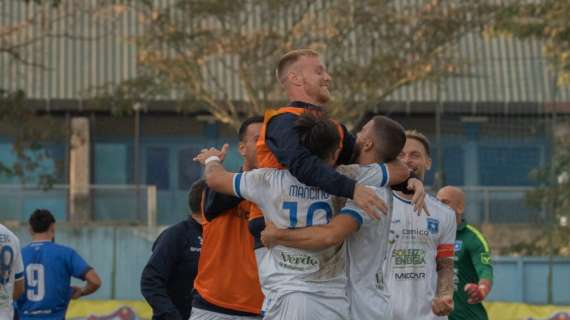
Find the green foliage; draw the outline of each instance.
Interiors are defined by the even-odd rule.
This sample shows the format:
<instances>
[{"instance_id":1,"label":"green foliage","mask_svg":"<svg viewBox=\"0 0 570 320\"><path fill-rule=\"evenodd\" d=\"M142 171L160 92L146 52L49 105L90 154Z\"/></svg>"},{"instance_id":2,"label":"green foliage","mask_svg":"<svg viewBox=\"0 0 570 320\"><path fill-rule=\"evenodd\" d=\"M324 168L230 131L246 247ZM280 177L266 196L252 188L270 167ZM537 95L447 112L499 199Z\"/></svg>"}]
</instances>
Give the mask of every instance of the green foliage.
<instances>
[{"instance_id":1,"label":"green foliage","mask_svg":"<svg viewBox=\"0 0 570 320\"><path fill-rule=\"evenodd\" d=\"M570 229L568 225L570 222L570 170L570 121L559 124L555 133L553 158L547 166L536 170L532 173L532 177L542 185L526 194L526 201L529 206L539 209L543 209L546 213L547 217L543 222L547 232L537 238L516 244L510 250L515 254L528 255L548 255L550 243L548 239L549 233L552 233L552 243L554 255L559 255L570 256Z\"/></svg>"},{"instance_id":2,"label":"green foliage","mask_svg":"<svg viewBox=\"0 0 570 320\"><path fill-rule=\"evenodd\" d=\"M466 63L457 56L455 49L458 39L469 33L479 32L490 19L495 8L480 0L469 1L453 0L425 0L416 2L360 0L353 1L331 0L319 2L304 1L228 0L181 0L155 5L150 1L124 0L123 4L136 11L143 33L131 40L138 46L138 62L146 77L150 77L159 87L177 97L183 110L207 109L221 122L238 127L242 119L253 114L261 114L268 107L278 107L280 102L286 100L274 75L274 69L280 56L290 50L300 48L313 48L323 53L333 80L333 102L329 107L336 118L350 122L400 88L420 81L436 81L444 77L467 73ZM120 100L122 90L107 86L100 94ZM125 99L132 99L125 93Z\"/></svg>"},{"instance_id":3,"label":"green foliage","mask_svg":"<svg viewBox=\"0 0 570 320\"><path fill-rule=\"evenodd\" d=\"M543 1L522 4L518 2L516 2L502 9L497 16L496 22L489 30L490 33L507 33L522 38L535 38L543 41L543 50L546 57L549 61L554 71L558 76L558 85L562 86L566 86L570 85L570 1L564 0L545 0Z\"/></svg>"},{"instance_id":4,"label":"green foliage","mask_svg":"<svg viewBox=\"0 0 570 320\"><path fill-rule=\"evenodd\" d=\"M0 176L16 176L24 183L33 181L44 187L48 187L54 183L57 177L58 171L61 172L61 163L56 163L55 172L45 172L41 165L47 160L51 161L45 148L48 144L53 143L62 139L64 135L64 129L57 125L56 120L47 115L38 116L26 103L26 94L22 91L10 92L0 88L0 122L4 132L8 132L8 136L13 139L12 150L16 157L16 161L12 164L0 163Z\"/></svg>"}]
</instances>

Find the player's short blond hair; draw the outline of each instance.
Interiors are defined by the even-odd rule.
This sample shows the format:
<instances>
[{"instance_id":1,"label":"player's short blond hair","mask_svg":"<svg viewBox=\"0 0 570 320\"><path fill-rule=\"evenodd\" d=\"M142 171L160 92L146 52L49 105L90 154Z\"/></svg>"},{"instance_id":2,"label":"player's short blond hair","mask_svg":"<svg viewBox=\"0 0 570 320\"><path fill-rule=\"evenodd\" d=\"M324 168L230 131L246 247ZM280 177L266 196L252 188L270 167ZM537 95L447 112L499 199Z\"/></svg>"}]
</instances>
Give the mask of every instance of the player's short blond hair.
<instances>
[{"instance_id":1,"label":"player's short blond hair","mask_svg":"<svg viewBox=\"0 0 570 320\"><path fill-rule=\"evenodd\" d=\"M278 63L277 67L275 71L277 79L282 83L284 83L287 69L296 62L302 57L318 57L321 55L317 51L310 49L299 49L293 50L288 52L281 57Z\"/></svg>"},{"instance_id":2,"label":"player's short blond hair","mask_svg":"<svg viewBox=\"0 0 570 320\"><path fill-rule=\"evenodd\" d=\"M428 157L431 157L430 144L430 143L428 139L425 135L420 132L416 130L406 130L405 133L407 139L414 139L418 141L423 145Z\"/></svg>"}]
</instances>

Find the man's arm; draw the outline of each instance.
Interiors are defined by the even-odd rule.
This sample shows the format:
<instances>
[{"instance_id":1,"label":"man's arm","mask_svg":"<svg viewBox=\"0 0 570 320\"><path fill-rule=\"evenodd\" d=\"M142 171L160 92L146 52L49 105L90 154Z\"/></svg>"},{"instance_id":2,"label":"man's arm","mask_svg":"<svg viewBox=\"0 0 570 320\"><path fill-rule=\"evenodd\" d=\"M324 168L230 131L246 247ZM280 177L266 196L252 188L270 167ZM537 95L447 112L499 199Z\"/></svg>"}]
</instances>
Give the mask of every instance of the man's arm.
<instances>
[{"instance_id":1,"label":"man's arm","mask_svg":"<svg viewBox=\"0 0 570 320\"><path fill-rule=\"evenodd\" d=\"M85 275L85 281L87 282L85 286L80 288L78 287L72 287L73 289L72 299L77 299L81 297L89 295L93 293L99 289L101 285L101 280L98 275L94 269L90 269Z\"/></svg>"},{"instance_id":2,"label":"man's arm","mask_svg":"<svg viewBox=\"0 0 570 320\"><path fill-rule=\"evenodd\" d=\"M328 224L296 229L277 229L271 222L267 222L265 229L261 234L261 239L265 246L270 247L277 245L281 245L296 248L313 251L319 251L334 246L340 245L348 236L357 231L360 225L358 221L352 216L348 214L339 214Z\"/></svg>"},{"instance_id":3,"label":"man's arm","mask_svg":"<svg viewBox=\"0 0 570 320\"><path fill-rule=\"evenodd\" d=\"M454 273L453 268L453 261L452 257L441 257L436 259L437 267L437 275L438 273L436 295L432 303L432 310L435 315L442 316L448 316L453 310L453 277Z\"/></svg>"},{"instance_id":4,"label":"man's arm","mask_svg":"<svg viewBox=\"0 0 570 320\"><path fill-rule=\"evenodd\" d=\"M176 307L167 294L167 283L174 270L177 259L177 254L182 254L176 235L172 233L173 229L168 229L157 239L150 258L142 273L140 286L142 294L153 310L153 314L158 317L167 315L174 319L182 319Z\"/></svg>"},{"instance_id":5,"label":"man's arm","mask_svg":"<svg viewBox=\"0 0 570 320\"><path fill-rule=\"evenodd\" d=\"M471 283L467 284L464 289L469 295L468 303L474 304L479 303L485 299L492 289L493 271L490 248L485 238L478 230L471 226L467 225L468 230L474 235L474 242L466 245L475 269L480 280L477 284Z\"/></svg>"},{"instance_id":6,"label":"man's arm","mask_svg":"<svg viewBox=\"0 0 570 320\"><path fill-rule=\"evenodd\" d=\"M24 292L25 290L24 279L22 276L22 278L15 280L14 284L13 295L12 294L13 300L17 300Z\"/></svg>"},{"instance_id":7,"label":"man's arm","mask_svg":"<svg viewBox=\"0 0 570 320\"><path fill-rule=\"evenodd\" d=\"M298 117L291 114L282 114L275 117L267 124L266 133L266 145L275 156L280 163L287 167L290 172L301 182L309 186L313 186L321 188L327 193L352 199L354 197L356 181L338 173L331 167L326 165L316 156L310 153L310 151L301 145L298 134L294 129L295 122Z\"/></svg>"},{"instance_id":8,"label":"man's arm","mask_svg":"<svg viewBox=\"0 0 570 320\"><path fill-rule=\"evenodd\" d=\"M218 192L214 191L210 187L206 186L204 193L204 215L207 221L211 221L218 216L228 210L238 206L243 199Z\"/></svg>"}]
</instances>

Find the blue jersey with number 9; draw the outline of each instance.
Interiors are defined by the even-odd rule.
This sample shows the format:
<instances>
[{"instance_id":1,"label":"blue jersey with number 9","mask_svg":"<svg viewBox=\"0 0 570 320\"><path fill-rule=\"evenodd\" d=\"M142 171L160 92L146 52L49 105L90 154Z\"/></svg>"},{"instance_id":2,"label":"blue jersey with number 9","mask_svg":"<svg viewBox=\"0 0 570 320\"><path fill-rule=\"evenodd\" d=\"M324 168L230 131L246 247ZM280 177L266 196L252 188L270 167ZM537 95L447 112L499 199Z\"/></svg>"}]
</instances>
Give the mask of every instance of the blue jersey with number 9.
<instances>
[{"instance_id":1,"label":"blue jersey with number 9","mask_svg":"<svg viewBox=\"0 0 570 320\"><path fill-rule=\"evenodd\" d=\"M21 319L64 319L66 310L70 301L72 292L70 285L71 276L85 281L84 276L91 268L75 250L49 241L31 242L23 248L22 253L24 265L25 291L21 298L16 302L17 313Z\"/></svg>"}]
</instances>

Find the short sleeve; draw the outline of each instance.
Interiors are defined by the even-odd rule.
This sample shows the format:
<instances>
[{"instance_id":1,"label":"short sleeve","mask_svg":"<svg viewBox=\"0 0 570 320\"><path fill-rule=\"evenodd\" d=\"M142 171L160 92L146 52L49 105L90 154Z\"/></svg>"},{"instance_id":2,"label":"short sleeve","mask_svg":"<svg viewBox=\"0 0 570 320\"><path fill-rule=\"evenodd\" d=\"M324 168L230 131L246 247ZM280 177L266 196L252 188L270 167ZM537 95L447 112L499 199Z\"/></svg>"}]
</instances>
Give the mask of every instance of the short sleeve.
<instances>
[{"instance_id":1,"label":"short sleeve","mask_svg":"<svg viewBox=\"0 0 570 320\"><path fill-rule=\"evenodd\" d=\"M445 258L454 256L454 246L456 235L456 230L457 226L454 212L450 211L445 213L447 214L446 224L443 228L439 241L437 249L437 258Z\"/></svg>"},{"instance_id":2,"label":"short sleeve","mask_svg":"<svg viewBox=\"0 0 570 320\"><path fill-rule=\"evenodd\" d=\"M378 165L379 168L378 173L378 177L379 183L378 187L386 187L389 183L390 180L389 173L387 166L385 163L381 163L379 164Z\"/></svg>"},{"instance_id":3,"label":"short sleeve","mask_svg":"<svg viewBox=\"0 0 570 320\"><path fill-rule=\"evenodd\" d=\"M270 186L267 177L267 175L270 171L266 169L257 169L255 170L234 174L233 181L233 191L235 196L257 203L266 198L266 193Z\"/></svg>"},{"instance_id":4,"label":"short sleeve","mask_svg":"<svg viewBox=\"0 0 570 320\"><path fill-rule=\"evenodd\" d=\"M341 209L339 214L349 215L355 219L360 227L363 224L368 223L373 220L362 210L358 207L354 201L349 199L346 203L344 207ZM367 186L368 188L372 188L379 197L385 201L387 200L386 193L387 192L383 192L383 189L377 187L373 187Z\"/></svg>"},{"instance_id":5,"label":"short sleeve","mask_svg":"<svg viewBox=\"0 0 570 320\"><path fill-rule=\"evenodd\" d=\"M470 225L465 226L473 235L473 241L469 241L468 246L469 253L474 266L478 275L479 279L486 279L493 280L493 271L490 248L486 240L479 230Z\"/></svg>"},{"instance_id":6,"label":"short sleeve","mask_svg":"<svg viewBox=\"0 0 570 320\"><path fill-rule=\"evenodd\" d=\"M83 280L85 280L85 275L91 268L87 263L75 250L71 249L70 254L70 259L69 261L71 269L71 273L73 277Z\"/></svg>"}]
</instances>

